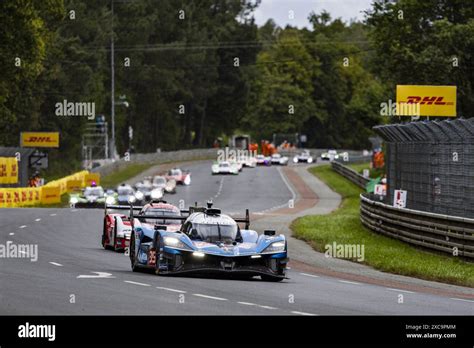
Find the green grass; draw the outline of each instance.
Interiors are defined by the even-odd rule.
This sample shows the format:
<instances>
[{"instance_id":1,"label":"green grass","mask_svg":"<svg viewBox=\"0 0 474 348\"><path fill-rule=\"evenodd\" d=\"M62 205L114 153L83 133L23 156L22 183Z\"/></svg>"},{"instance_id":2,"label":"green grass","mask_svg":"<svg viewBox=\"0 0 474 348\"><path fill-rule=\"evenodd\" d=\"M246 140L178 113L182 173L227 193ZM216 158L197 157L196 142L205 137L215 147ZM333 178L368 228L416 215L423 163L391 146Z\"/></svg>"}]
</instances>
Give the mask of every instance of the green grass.
<instances>
[{"instance_id":1,"label":"green grass","mask_svg":"<svg viewBox=\"0 0 474 348\"><path fill-rule=\"evenodd\" d=\"M359 244L364 245L365 257L364 263L382 271L430 280L466 286L474 287L474 264L453 257L419 249L406 243L377 234L365 228L359 220L359 195L362 191L356 186L332 170L330 166L313 167L310 172L322 180L332 189L340 194L343 198L340 208L328 215L308 216L296 219L291 226L295 236L310 243L314 249L324 253L326 244Z\"/></svg>"},{"instance_id":2,"label":"green grass","mask_svg":"<svg viewBox=\"0 0 474 348\"><path fill-rule=\"evenodd\" d=\"M360 174L362 174L364 169L370 169L370 175L370 178L374 178L381 177L385 174L383 169L371 169L370 168L370 164L371 163L367 162L366 163L362 163L348 164L347 166L358 172Z\"/></svg>"},{"instance_id":3,"label":"green grass","mask_svg":"<svg viewBox=\"0 0 474 348\"><path fill-rule=\"evenodd\" d=\"M131 164L123 169L101 178L100 183L101 186L107 188L114 188L119 185L125 181L134 177L144 171L156 165L155 163L148 163L144 164Z\"/></svg>"}]
</instances>

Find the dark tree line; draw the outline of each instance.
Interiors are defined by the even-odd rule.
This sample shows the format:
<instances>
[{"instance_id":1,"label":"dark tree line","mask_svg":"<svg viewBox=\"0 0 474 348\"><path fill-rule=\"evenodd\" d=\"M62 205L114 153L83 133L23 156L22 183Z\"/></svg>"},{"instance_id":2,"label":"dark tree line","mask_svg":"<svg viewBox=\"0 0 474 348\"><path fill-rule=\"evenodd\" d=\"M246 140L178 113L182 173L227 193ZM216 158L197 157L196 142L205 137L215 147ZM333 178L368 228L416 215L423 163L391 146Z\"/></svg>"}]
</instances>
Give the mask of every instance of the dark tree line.
<instances>
[{"instance_id":1,"label":"dark tree line","mask_svg":"<svg viewBox=\"0 0 474 348\"><path fill-rule=\"evenodd\" d=\"M467 118L474 105L472 57L474 50L474 6L472 2L459 0L426 0L376 1L367 13L365 22L344 23L324 12L307 14L311 24L310 29L280 28L271 20L258 29L252 15L260 0L164 0L114 1L114 17L111 11L111 0L10 0L0 2L0 146L17 146L20 132L26 130L59 130L61 134L61 149L51 152L51 162L58 171L68 171L79 166L81 155L81 138L87 119L54 116L55 104L64 100L75 102L95 102L97 114L104 114L110 126L111 96L110 44L113 36L115 47L115 98L125 95L130 107L116 106L117 151L122 155L128 148L128 126L134 129L133 146L137 152L151 152L159 148L166 150L210 146L216 138L229 136L236 132L250 133L255 140L270 139L273 133L298 133L307 135L307 147L367 148L372 125L391 121L380 117L380 103L395 98L395 85L400 84L454 84L458 86L458 113Z\"/></svg>"}]
</instances>

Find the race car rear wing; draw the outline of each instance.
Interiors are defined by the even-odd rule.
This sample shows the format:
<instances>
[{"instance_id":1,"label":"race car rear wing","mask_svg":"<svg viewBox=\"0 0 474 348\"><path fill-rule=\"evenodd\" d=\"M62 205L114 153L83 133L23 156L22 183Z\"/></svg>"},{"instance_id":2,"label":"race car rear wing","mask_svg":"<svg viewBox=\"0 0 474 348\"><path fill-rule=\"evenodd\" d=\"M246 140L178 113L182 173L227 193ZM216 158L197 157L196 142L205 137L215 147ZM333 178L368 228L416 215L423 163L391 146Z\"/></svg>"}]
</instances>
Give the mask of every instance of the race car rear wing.
<instances>
[{"instance_id":1,"label":"race car rear wing","mask_svg":"<svg viewBox=\"0 0 474 348\"><path fill-rule=\"evenodd\" d=\"M142 220L154 219L159 220L174 220L185 221L189 216L183 216L161 215L135 215L134 210L132 206L130 206L130 220L133 226L134 217L135 218L141 221ZM246 213L244 218L232 217L232 219L238 223L245 223L245 229L249 229L250 225L250 218L249 211L250 210L246 209ZM198 211L191 206L188 212L183 210L180 212L187 212L192 213Z\"/></svg>"},{"instance_id":2,"label":"race car rear wing","mask_svg":"<svg viewBox=\"0 0 474 348\"><path fill-rule=\"evenodd\" d=\"M134 210L140 210L144 207L142 206L136 206L118 205L109 205L105 204L105 207L104 212L106 216L110 210L130 210L132 206L133 211Z\"/></svg>"}]
</instances>

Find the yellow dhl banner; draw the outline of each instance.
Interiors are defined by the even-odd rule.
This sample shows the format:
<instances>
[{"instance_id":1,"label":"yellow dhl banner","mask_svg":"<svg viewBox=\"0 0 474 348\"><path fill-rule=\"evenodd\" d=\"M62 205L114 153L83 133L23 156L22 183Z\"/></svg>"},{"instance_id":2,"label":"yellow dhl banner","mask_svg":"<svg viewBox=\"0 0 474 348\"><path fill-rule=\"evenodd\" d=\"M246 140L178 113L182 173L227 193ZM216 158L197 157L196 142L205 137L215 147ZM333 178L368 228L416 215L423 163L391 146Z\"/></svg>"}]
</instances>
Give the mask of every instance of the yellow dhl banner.
<instances>
[{"instance_id":1,"label":"yellow dhl banner","mask_svg":"<svg viewBox=\"0 0 474 348\"><path fill-rule=\"evenodd\" d=\"M42 204L46 204L59 203L61 199L60 188L57 186L43 186L41 189L41 202Z\"/></svg>"},{"instance_id":2,"label":"yellow dhl banner","mask_svg":"<svg viewBox=\"0 0 474 348\"><path fill-rule=\"evenodd\" d=\"M42 188L6 188L4 189L0 188L0 208L9 207L18 207L31 205L36 204L41 202L41 192Z\"/></svg>"},{"instance_id":3,"label":"yellow dhl banner","mask_svg":"<svg viewBox=\"0 0 474 348\"><path fill-rule=\"evenodd\" d=\"M59 148L59 132L22 132L20 138L20 147L32 147L39 148L37 147L48 148Z\"/></svg>"},{"instance_id":4,"label":"yellow dhl banner","mask_svg":"<svg viewBox=\"0 0 474 348\"><path fill-rule=\"evenodd\" d=\"M49 182L49 183L41 187L0 188L0 208L9 207L22 207L41 203L46 204L59 203L61 199L61 195L67 192L75 191L90 184L94 180L98 186L100 179L100 175L95 173L91 174L87 171L81 171L63 178Z\"/></svg>"},{"instance_id":5,"label":"yellow dhl banner","mask_svg":"<svg viewBox=\"0 0 474 348\"><path fill-rule=\"evenodd\" d=\"M434 86L412 85L397 85L397 91L396 95L397 101L397 115L402 116L433 116L456 117L456 86Z\"/></svg>"},{"instance_id":6,"label":"yellow dhl banner","mask_svg":"<svg viewBox=\"0 0 474 348\"><path fill-rule=\"evenodd\" d=\"M85 180L84 185L87 186L91 186L93 182L94 183L98 186L100 185L100 174L96 173L90 173L85 176Z\"/></svg>"},{"instance_id":7,"label":"yellow dhl banner","mask_svg":"<svg viewBox=\"0 0 474 348\"><path fill-rule=\"evenodd\" d=\"M0 184L14 184L18 183L18 163L16 157L0 157Z\"/></svg>"}]
</instances>

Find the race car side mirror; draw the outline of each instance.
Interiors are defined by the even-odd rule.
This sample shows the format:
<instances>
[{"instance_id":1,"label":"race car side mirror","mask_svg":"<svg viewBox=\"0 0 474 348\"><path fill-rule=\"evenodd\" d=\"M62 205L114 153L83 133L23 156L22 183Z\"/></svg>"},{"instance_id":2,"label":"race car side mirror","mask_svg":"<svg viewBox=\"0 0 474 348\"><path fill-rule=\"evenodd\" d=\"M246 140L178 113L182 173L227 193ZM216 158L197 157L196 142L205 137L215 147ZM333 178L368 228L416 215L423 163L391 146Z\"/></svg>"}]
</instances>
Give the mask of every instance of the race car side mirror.
<instances>
[{"instance_id":1,"label":"race car side mirror","mask_svg":"<svg viewBox=\"0 0 474 348\"><path fill-rule=\"evenodd\" d=\"M275 230L265 230L264 233L264 235L269 236L274 236L276 232Z\"/></svg>"}]
</instances>

